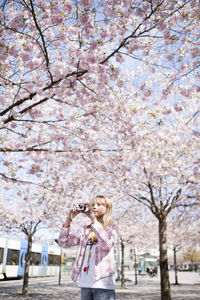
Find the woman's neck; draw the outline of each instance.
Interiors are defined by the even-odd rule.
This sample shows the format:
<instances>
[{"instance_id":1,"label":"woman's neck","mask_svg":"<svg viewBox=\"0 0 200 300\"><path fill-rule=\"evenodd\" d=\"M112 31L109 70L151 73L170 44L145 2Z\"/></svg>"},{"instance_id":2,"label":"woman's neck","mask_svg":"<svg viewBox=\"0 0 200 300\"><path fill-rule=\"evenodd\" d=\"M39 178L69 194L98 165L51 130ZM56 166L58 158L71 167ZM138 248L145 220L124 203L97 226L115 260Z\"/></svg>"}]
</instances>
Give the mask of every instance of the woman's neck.
<instances>
[{"instance_id":1,"label":"woman's neck","mask_svg":"<svg viewBox=\"0 0 200 300\"><path fill-rule=\"evenodd\" d=\"M103 217L101 216L102 217L97 217L97 221L102 224L100 225L103 225Z\"/></svg>"}]
</instances>

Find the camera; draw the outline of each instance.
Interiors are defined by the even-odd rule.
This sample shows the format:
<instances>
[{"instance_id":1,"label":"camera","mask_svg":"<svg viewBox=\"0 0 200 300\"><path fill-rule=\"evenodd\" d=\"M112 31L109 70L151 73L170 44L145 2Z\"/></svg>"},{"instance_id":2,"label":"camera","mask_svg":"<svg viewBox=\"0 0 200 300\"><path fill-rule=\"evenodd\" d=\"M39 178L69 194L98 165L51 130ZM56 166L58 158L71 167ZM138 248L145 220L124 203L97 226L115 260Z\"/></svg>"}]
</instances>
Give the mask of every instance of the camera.
<instances>
[{"instance_id":1,"label":"camera","mask_svg":"<svg viewBox=\"0 0 200 300\"><path fill-rule=\"evenodd\" d=\"M79 203L77 209L77 211L86 211L86 207L87 208L85 204L83 203Z\"/></svg>"}]
</instances>

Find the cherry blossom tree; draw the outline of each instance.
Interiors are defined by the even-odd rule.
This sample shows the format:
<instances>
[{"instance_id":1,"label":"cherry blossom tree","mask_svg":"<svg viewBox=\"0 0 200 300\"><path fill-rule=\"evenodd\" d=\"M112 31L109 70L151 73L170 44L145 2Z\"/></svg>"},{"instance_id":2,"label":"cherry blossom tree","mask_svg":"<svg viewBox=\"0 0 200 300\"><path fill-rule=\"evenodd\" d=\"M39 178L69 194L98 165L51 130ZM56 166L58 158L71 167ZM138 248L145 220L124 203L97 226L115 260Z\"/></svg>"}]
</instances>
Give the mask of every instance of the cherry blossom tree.
<instances>
[{"instance_id":1,"label":"cherry blossom tree","mask_svg":"<svg viewBox=\"0 0 200 300\"><path fill-rule=\"evenodd\" d=\"M172 188L176 178L178 186L165 205L161 203L158 212L156 204L142 199L157 217L169 212L168 205L177 203L183 195L187 194L188 203L192 201L199 178L199 156L195 156L198 137L191 134L191 139L183 133L190 129L190 123L185 125L199 108L198 96L199 88L199 63L198 59L199 49L199 5L199 1L135 0L98 1L82 0L78 1L4 0L1 5L0 38L0 100L1 178L1 185L4 191L3 196L9 206L15 196L30 204L38 199L43 212L42 221L48 218L44 210L46 203L51 203L50 207L55 209L56 214L75 199L81 199L84 192L93 194L104 186L114 196L123 192L136 198L140 187L148 188L148 194L155 185L162 193L157 192L155 198L162 194L168 182ZM14 211L10 209L10 220L16 220ZM162 300L171 299L167 291ZM164 126L168 117L170 127ZM167 146L171 155L164 153ZM35 190L33 194L28 192L27 188ZM53 215L49 214L52 225ZM22 194L18 194L18 184ZM161 244L165 246L165 237ZM186 193L185 188L191 189Z\"/></svg>"},{"instance_id":2,"label":"cherry blossom tree","mask_svg":"<svg viewBox=\"0 0 200 300\"><path fill-rule=\"evenodd\" d=\"M169 242L168 243L169 247L173 252L173 262L175 273L175 285L179 284L178 281L178 265L180 265L182 253L187 249L191 247L196 248L196 245L200 242L199 227L199 211L195 205L193 210L189 210L185 208L179 208L179 212L176 211L170 218L168 221L168 238Z\"/></svg>"},{"instance_id":3,"label":"cherry blossom tree","mask_svg":"<svg viewBox=\"0 0 200 300\"><path fill-rule=\"evenodd\" d=\"M179 112L182 108L178 95L189 97L199 88L194 78L199 66L198 59L198 17L199 5L198 1L161 1L156 0L148 1L93 1L87 0L73 1L15 1L3 0L1 7L1 77L1 96L0 100L1 108L1 136L2 144L0 150L3 154L4 171L1 178L9 177L13 169L23 168L18 163L10 168L10 156L20 160L17 154L24 153L29 160L34 160L29 165L30 172L41 172L35 157L41 161L47 152L54 151L61 153L66 152L68 156L68 161L80 158L80 152L84 138L84 147L90 148L87 142L90 138L94 139L93 134L86 133L87 126L95 119L111 110L115 111L112 121L112 125L118 120L117 113L120 107L114 105L110 98L111 86L126 87L126 82L121 79L121 66L131 62L132 71L135 62L140 62L135 83L134 98L148 101L152 99L152 95L160 94L154 102L158 102L163 98L170 98L174 93L174 89L178 92L174 107ZM153 75L159 69L158 87L154 90L155 80ZM163 109L164 114L170 112L166 105ZM184 79L188 76L190 84L186 85ZM94 130L98 129L100 125L95 122ZM181 86L176 84L182 80Z\"/></svg>"},{"instance_id":4,"label":"cherry blossom tree","mask_svg":"<svg viewBox=\"0 0 200 300\"><path fill-rule=\"evenodd\" d=\"M125 288L125 271L124 256L126 247L133 248L136 256L136 249L144 252L148 250L157 248L158 244L158 232L153 228L157 229L157 225L154 219L152 219L146 211L146 208L137 203L130 202L127 198L127 204L125 204L125 201L121 201L121 208L118 203L118 210L120 211L117 215L115 222L117 223L119 234L119 240L121 248L121 288ZM137 270L135 270L136 274L137 277ZM114 203L116 206L116 201ZM137 279L134 281L137 282Z\"/></svg>"},{"instance_id":5,"label":"cherry blossom tree","mask_svg":"<svg viewBox=\"0 0 200 300\"><path fill-rule=\"evenodd\" d=\"M190 247L183 255L185 261L190 261L191 263L191 269L192 271L196 270L194 268L194 262L200 262L200 252L194 248Z\"/></svg>"},{"instance_id":6,"label":"cherry blossom tree","mask_svg":"<svg viewBox=\"0 0 200 300\"><path fill-rule=\"evenodd\" d=\"M176 113L171 114L170 118L161 119L158 112L153 116L151 121L138 123L128 123L130 129L131 125L137 126L138 132L137 136L132 136L130 130L124 130L118 138L118 143L121 147L114 153L101 153L101 161L98 160L97 164L98 170L103 170L108 173L107 178L111 177L110 181L118 192L124 192L124 197L128 196L137 201L147 206L159 222L160 267L161 273L161 299L170 299L170 288L168 270L167 243L167 216L174 210L179 207L189 207L195 205L199 205L199 156L198 151L199 139L186 124L185 119L176 118ZM126 119L129 120L129 113ZM87 164L90 164L88 159ZM92 161L95 166L94 160Z\"/></svg>"},{"instance_id":7,"label":"cherry blossom tree","mask_svg":"<svg viewBox=\"0 0 200 300\"><path fill-rule=\"evenodd\" d=\"M35 234L40 228L40 224L48 226L49 220L51 222L52 214L56 215L54 200L55 194L49 192L43 195L43 189L39 188L39 187L35 190L29 186L26 190L22 184L16 186L13 183L13 189L8 191L10 192L1 201L7 204L2 206L6 208L2 221L2 225L4 229L10 233L17 233L18 236L23 233L28 241L27 251L25 259L25 264L22 290L22 294L26 295L28 292L28 280L29 268L31 257L31 250L33 239ZM12 192L16 192L13 195Z\"/></svg>"}]
</instances>

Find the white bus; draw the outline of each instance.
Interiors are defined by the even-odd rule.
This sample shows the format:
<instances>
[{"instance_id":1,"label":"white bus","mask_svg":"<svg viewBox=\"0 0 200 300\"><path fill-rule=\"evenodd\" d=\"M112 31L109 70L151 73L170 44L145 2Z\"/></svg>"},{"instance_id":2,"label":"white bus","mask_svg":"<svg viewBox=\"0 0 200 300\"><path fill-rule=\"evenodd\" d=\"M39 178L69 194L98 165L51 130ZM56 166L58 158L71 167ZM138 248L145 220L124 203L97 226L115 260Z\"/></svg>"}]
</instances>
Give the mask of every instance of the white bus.
<instances>
[{"instance_id":1,"label":"white bus","mask_svg":"<svg viewBox=\"0 0 200 300\"><path fill-rule=\"evenodd\" d=\"M25 260L25 256L27 252L28 240L9 238L0 236L0 278L12 278L17 277L19 278L23 276L24 272ZM29 277L50 276L55 276L59 274L59 271L61 259L61 247L55 246L39 243L33 243L31 251L31 258L29 270Z\"/></svg>"}]
</instances>

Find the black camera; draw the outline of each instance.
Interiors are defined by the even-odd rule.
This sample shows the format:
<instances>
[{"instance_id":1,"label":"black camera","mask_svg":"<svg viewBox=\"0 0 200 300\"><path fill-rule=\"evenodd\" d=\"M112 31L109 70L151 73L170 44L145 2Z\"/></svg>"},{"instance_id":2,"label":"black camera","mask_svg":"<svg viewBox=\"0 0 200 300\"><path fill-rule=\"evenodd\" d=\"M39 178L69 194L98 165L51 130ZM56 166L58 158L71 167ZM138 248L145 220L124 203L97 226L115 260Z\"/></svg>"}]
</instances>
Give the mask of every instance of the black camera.
<instances>
[{"instance_id":1,"label":"black camera","mask_svg":"<svg viewBox=\"0 0 200 300\"><path fill-rule=\"evenodd\" d=\"M85 204L83 203L79 203L77 209L77 211L86 211L87 208Z\"/></svg>"}]
</instances>

